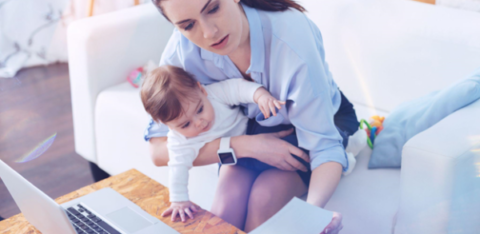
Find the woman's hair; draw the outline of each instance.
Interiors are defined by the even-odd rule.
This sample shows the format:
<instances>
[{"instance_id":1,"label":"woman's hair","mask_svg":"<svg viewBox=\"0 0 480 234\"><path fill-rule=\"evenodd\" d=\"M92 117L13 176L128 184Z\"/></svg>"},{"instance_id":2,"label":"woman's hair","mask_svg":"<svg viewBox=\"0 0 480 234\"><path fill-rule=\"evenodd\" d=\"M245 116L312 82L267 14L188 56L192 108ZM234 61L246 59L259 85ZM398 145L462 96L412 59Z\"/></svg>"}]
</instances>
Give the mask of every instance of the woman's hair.
<instances>
[{"instance_id":1,"label":"woman's hair","mask_svg":"<svg viewBox=\"0 0 480 234\"><path fill-rule=\"evenodd\" d=\"M305 12L306 10L301 5L297 3L293 0L240 0L242 3L250 7L266 11L284 11L288 9L289 8L293 8L298 10L301 12ZM164 17L168 20L170 19L168 19L160 5L161 0L152 0L154 4L159 10Z\"/></svg>"},{"instance_id":2,"label":"woman's hair","mask_svg":"<svg viewBox=\"0 0 480 234\"><path fill-rule=\"evenodd\" d=\"M301 5L297 3L293 0L241 0L242 3L250 7L266 11L284 11L288 9L289 8L293 8L299 10L300 12L304 12L306 11Z\"/></svg>"},{"instance_id":3,"label":"woman's hair","mask_svg":"<svg viewBox=\"0 0 480 234\"><path fill-rule=\"evenodd\" d=\"M151 116L154 121L166 123L179 117L183 114L184 110L181 103L187 100L195 100L199 98L197 90L199 90L199 86L193 76L181 68L167 65L158 67L148 74L141 88L141 99L145 109Z\"/></svg>"}]
</instances>

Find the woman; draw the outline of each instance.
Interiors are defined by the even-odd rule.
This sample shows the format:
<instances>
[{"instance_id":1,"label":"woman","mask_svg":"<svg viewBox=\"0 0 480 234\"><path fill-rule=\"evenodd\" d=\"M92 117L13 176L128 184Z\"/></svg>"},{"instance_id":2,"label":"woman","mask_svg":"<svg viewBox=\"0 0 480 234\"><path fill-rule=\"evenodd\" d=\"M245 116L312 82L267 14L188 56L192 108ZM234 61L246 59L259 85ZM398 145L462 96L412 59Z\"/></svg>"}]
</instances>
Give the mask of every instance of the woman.
<instances>
[{"instance_id":1,"label":"woman","mask_svg":"<svg viewBox=\"0 0 480 234\"><path fill-rule=\"evenodd\" d=\"M302 12L304 8L290 0L153 0L160 11L176 28L161 58L161 65L168 64L181 67L193 74L200 83L206 84L230 78L242 77L261 84L280 100L287 100L286 108L282 108L277 115L264 120L256 105L245 106L247 115L251 119L246 136L232 137L230 145L239 159L238 166L221 166L220 177L212 212L230 223L248 232L261 224L283 207L293 196L301 196L308 191L307 202L323 208L337 186L343 170L347 169L348 165L344 148L350 135L359 128L353 107L338 89L332 78L325 60L323 44L320 31ZM157 166L167 165L168 153L166 147L166 126L151 122L145 138L150 141L152 156ZM220 140L218 139L203 146L194 165L204 165L218 162L217 152ZM338 233L342 227L340 214L336 212L331 222L322 233ZM179 212L182 220L191 211Z\"/></svg>"}]
</instances>

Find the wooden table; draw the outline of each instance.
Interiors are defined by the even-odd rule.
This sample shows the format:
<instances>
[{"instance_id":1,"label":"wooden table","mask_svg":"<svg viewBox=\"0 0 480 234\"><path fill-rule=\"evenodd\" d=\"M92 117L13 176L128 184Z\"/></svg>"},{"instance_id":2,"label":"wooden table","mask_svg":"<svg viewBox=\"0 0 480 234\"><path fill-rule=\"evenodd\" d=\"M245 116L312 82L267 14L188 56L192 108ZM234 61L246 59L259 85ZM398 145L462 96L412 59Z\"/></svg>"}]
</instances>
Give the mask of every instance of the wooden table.
<instances>
[{"instance_id":1,"label":"wooden table","mask_svg":"<svg viewBox=\"0 0 480 234\"><path fill-rule=\"evenodd\" d=\"M63 203L109 186L133 202L152 215L181 233L220 233L224 234L245 233L220 218L215 216L208 211L202 210L195 214L195 220L189 219L184 223L178 221L174 222L170 221L170 217L160 217L161 213L169 207L169 192L167 188L159 183L134 169L85 187L56 199L56 203ZM19 214L0 222L0 233L5 234L37 234L41 233L36 229L26 220L22 214Z\"/></svg>"}]
</instances>

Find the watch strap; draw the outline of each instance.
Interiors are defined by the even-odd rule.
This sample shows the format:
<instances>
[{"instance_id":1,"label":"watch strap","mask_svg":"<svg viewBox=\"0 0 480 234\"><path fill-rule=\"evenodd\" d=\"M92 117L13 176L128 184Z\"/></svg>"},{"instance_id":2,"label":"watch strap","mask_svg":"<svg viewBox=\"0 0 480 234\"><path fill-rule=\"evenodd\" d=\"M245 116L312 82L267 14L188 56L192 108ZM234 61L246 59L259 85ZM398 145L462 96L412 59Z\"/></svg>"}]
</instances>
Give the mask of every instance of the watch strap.
<instances>
[{"instance_id":1,"label":"watch strap","mask_svg":"<svg viewBox=\"0 0 480 234\"><path fill-rule=\"evenodd\" d=\"M229 149L230 149L230 141L231 137L222 137L220 141L220 144L219 151L225 151Z\"/></svg>"}]
</instances>

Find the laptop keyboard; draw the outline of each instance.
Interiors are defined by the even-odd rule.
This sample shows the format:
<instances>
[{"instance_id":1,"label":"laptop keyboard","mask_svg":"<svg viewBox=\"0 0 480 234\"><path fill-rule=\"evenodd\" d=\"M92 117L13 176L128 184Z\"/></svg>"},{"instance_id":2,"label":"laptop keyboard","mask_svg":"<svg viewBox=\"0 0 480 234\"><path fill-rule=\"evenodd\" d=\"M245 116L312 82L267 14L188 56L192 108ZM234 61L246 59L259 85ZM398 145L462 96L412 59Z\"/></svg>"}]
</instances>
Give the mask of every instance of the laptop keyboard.
<instances>
[{"instance_id":1,"label":"laptop keyboard","mask_svg":"<svg viewBox=\"0 0 480 234\"><path fill-rule=\"evenodd\" d=\"M122 234L116 230L112 227L83 206L79 204L72 207L67 208L67 215L70 220L75 228L76 232L79 234Z\"/></svg>"}]
</instances>

